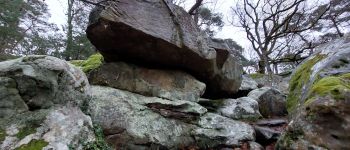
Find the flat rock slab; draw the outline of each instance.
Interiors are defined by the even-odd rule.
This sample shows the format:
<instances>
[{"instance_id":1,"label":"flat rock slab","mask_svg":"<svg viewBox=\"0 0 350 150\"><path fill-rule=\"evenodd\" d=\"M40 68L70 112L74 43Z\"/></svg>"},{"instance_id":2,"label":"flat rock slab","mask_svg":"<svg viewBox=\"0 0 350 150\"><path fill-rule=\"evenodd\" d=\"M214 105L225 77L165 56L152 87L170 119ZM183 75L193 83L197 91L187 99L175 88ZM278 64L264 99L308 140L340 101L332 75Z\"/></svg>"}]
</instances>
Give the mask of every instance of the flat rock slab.
<instances>
[{"instance_id":1,"label":"flat rock slab","mask_svg":"<svg viewBox=\"0 0 350 150\"><path fill-rule=\"evenodd\" d=\"M207 95L234 94L239 88L241 83L242 67L235 57L234 57L226 50L210 48L207 37L203 35L189 14L179 7L170 3L165 0L141 1L137 0L120 0L118 1L110 1L105 3L105 9L99 8L94 9L90 16L90 24L87 29L87 35L89 39L101 53L108 62L121 60L126 62L130 62L146 66L166 68L175 68L188 72L207 85Z\"/></svg>"},{"instance_id":2,"label":"flat rock slab","mask_svg":"<svg viewBox=\"0 0 350 150\"><path fill-rule=\"evenodd\" d=\"M113 62L104 64L98 68L89 73L89 77L90 84L107 86L140 94L147 96L158 97L171 100L183 100L187 101L198 102L199 97L204 94L205 88L205 84L197 80L192 76L188 74L181 71L167 70L151 69L121 62Z\"/></svg>"}]
</instances>

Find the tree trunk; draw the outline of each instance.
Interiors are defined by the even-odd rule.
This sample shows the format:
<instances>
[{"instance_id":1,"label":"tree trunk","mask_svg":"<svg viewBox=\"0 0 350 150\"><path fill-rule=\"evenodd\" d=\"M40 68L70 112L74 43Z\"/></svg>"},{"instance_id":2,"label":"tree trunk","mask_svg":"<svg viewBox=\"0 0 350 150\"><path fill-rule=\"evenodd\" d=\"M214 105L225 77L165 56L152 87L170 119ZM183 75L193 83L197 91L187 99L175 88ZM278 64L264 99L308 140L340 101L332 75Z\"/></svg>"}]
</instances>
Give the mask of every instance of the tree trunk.
<instances>
[{"instance_id":1,"label":"tree trunk","mask_svg":"<svg viewBox=\"0 0 350 150\"><path fill-rule=\"evenodd\" d=\"M276 74L280 73L278 71L278 64L276 62L274 65L275 74Z\"/></svg>"},{"instance_id":2,"label":"tree trunk","mask_svg":"<svg viewBox=\"0 0 350 150\"><path fill-rule=\"evenodd\" d=\"M64 53L65 54L65 58L66 60L70 60L72 54L73 48L73 26L72 22L73 18L73 8L74 0L68 0L67 19L68 17L67 22L67 33L66 37L67 37L66 45L66 49Z\"/></svg>"},{"instance_id":3,"label":"tree trunk","mask_svg":"<svg viewBox=\"0 0 350 150\"><path fill-rule=\"evenodd\" d=\"M265 74L265 65L264 61L260 60L258 63L258 71L256 72L263 74Z\"/></svg>"},{"instance_id":4,"label":"tree trunk","mask_svg":"<svg viewBox=\"0 0 350 150\"><path fill-rule=\"evenodd\" d=\"M194 12L194 20L197 25L198 25L199 19L199 12L198 7Z\"/></svg>"},{"instance_id":5,"label":"tree trunk","mask_svg":"<svg viewBox=\"0 0 350 150\"><path fill-rule=\"evenodd\" d=\"M337 33L339 36L339 37L343 37L343 34L340 30L334 18L332 16L331 20L333 24L333 25L336 29Z\"/></svg>"}]
</instances>

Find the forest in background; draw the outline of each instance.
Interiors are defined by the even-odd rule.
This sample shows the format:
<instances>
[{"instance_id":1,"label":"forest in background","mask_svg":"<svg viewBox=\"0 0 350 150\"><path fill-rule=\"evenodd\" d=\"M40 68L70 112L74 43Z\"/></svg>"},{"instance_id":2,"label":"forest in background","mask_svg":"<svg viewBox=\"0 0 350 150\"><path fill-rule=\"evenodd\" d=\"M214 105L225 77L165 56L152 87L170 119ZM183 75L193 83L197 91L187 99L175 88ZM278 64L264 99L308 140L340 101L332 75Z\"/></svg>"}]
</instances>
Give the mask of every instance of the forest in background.
<instances>
[{"instance_id":1,"label":"forest in background","mask_svg":"<svg viewBox=\"0 0 350 150\"><path fill-rule=\"evenodd\" d=\"M189 13L208 36L213 37L224 26L232 26L239 27L246 32L247 38L251 44L250 48L243 49L237 42L230 39L225 39L230 48L242 55L244 50L247 58L252 59L244 65L249 67L253 70L262 73L273 73L277 74L281 72L290 70L297 66L300 62L313 53L313 50L316 46L347 34L350 24L350 1L346 0L331 0L322 2L311 0L246 0L232 1L233 4L231 13L227 14L219 13L219 9L216 5L220 0L196 0L191 3L184 0L172 0L173 3L186 8ZM88 23L88 18L90 10L97 5L102 5L106 1L80 0L67 0L66 20L66 24L61 27L49 22L50 15L46 1L41 0L0 0L0 55L13 55L17 56L26 55L50 55L67 60L72 60L85 59L96 51L87 38L85 32L86 27ZM224 23L224 19L228 19L230 24Z\"/></svg>"}]
</instances>

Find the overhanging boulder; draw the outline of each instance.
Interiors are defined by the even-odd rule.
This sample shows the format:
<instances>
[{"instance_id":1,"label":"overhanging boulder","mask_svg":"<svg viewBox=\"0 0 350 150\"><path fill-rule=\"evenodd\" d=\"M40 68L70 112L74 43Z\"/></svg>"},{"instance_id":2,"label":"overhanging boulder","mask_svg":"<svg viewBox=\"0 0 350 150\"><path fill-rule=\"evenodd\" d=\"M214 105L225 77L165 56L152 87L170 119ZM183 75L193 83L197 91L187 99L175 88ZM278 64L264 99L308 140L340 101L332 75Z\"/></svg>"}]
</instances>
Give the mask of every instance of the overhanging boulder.
<instances>
[{"instance_id":1,"label":"overhanging boulder","mask_svg":"<svg viewBox=\"0 0 350 150\"><path fill-rule=\"evenodd\" d=\"M207 84L207 95L234 94L240 86L241 80L242 68L234 57L224 50L217 50L208 46L207 39L194 22L190 15L181 8L164 0L143 1L133 0L120 0L118 1L112 1L105 3L105 8L97 8L92 11L90 18L90 23L87 29L87 35L89 39L101 53L107 62L123 60L122 61L139 64L150 67L165 68L173 68L183 70L190 73L201 81Z\"/></svg>"}]
</instances>

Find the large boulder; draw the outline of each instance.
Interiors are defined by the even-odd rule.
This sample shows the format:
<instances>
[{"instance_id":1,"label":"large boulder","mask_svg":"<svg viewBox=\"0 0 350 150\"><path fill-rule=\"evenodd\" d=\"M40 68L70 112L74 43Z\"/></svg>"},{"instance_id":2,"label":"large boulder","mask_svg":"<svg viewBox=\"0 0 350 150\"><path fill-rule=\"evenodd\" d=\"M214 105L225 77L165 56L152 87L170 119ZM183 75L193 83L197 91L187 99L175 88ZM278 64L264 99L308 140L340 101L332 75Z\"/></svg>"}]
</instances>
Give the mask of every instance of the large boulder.
<instances>
[{"instance_id":1,"label":"large boulder","mask_svg":"<svg viewBox=\"0 0 350 150\"><path fill-rule=\"evenodd\" d=\"M257 101L249 97L240 97L242 98L234 99L222 99L214 100L204 99L200 99L199 104L200 104L205 107L210 111L214 112L226 117L236 120L238 119L245 120L253 121L258 119L262 117L259 111L259 107Z\"/></svg>"},{"instance_id":2,"label":"large boulder","mask_svg":"<svg viewBox=\"0 0 350 150\"><path fill-rule=\"evenodd\" d=\"M292 75L290 83L290 90L287 100L291 121L284 136L280 140L278 146L281 149L331 149L350 149L350 90L350 37L348 36L343 38L332 41L327 44L322 45L316 48L316 52L302 63L295 71Z\"/></svg>"},{"instance_id":3,"label":"large boulder","mask_svg":"<svg viewBox=\"0 0 350 150\"><path fill-rule=\"evenodd\" d=\"M27 56L8 61L0 62L0 118L9 117L12 115L30 110L31 111L44 108L48 108L56 104L70 104L78 106L81 106L88 96L90 92L88 80L85 75L81 70L66 62L57 58L49 56Z\"/></svg>"},{"instance_id":4,"label":"large boulder","mask_svg":"<svg viewBox=\"0 0 350 150\"><path fill-rule=\"evenodd\" d=\"M73 148L79 150L83 150L86 146L95 142L95 136L90 117L81 112L80 108L74 107L53 107L48 109L42 109L15 115L10 118L0 120L0 149L7 150L39 150L43 149L64 150L68 150Z\"/></svg>"},{"instance_id":5,"label":"large boulder","mask_svg":"<svg viewBox=\"0 0 350 150\"><path fill-rule=\"evenodd\" d=\"M259 104L259 110L263 117L267 118L274 117L282 117L287 115L286 98L286 96L278 90L270 87L261 87L263 88L256 89L250 92L249 91L248 97L250 97L256 100Z\"/></svg>"},{"instance_id":6,"label":"large boulder","mask_svg":"<svg viewBox=\"0 0 350 150\"><path fill-rule=\"evenodd\" d=\"M92 86L93 96L89 104L88 111L91 116L93 121L102 126L108 142L119 148L134 149L148 149L152 147L156 149L162 148L173 149L188 147L193 145L197 145L201 148L209 148L205 146L213 147L220 146L239 146L241 141L254 141L254 129L249 125L245 123L237 121L218 115L207 113L205 108L195 103L188 101L183 101L179 100L175 101L154 97L147 97L137 94L107 87L97 86Z\"/></svg>"},{"instance_id":7,"label":"large boulder","mask_svg":"<svg viewBox=\"0 0 350 150\"><path fill-rule=\"evenodd\" d=\"M154 0L150 1L128 0L121 0L117 1L107 1L104 8L98 7L91 12L90 19L90 23L87 29L87 36L92 43L101 53L107 62L123 60L122 61L140 64L146 66L166 68L174 68L187 71L207 85L207 89L206 94L217 96L221 94L232 94L238 91L241 81L242 67L236 59L226 50L210 48L208 45L206 36L203 35L189 14L181 8L171 3L167 0Z\"/></svg>"},{"instance_id":8,"label":"large boulder","mask_svg":"<svg viewBox=\"0 0 350 150\"><path fill-rule=\"evenodd\" d=\"M200 82L190 75L186 73L179 71L166 70L150 69L129 64L122 62L116 62L114 63L108 63L104 64L98 68L89 73L89 77L90 84L95 85L101 85L111 87L136 93L146 96L158 97L171 100L185 100L190 101L197 102L200 96L204 94L205 88L205 83Z\"/></svg>"}]
</instances>

